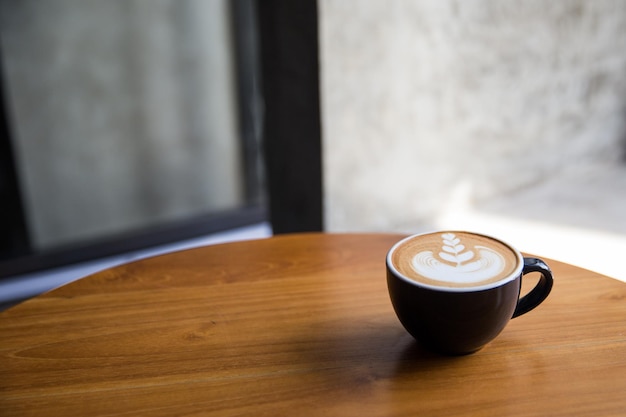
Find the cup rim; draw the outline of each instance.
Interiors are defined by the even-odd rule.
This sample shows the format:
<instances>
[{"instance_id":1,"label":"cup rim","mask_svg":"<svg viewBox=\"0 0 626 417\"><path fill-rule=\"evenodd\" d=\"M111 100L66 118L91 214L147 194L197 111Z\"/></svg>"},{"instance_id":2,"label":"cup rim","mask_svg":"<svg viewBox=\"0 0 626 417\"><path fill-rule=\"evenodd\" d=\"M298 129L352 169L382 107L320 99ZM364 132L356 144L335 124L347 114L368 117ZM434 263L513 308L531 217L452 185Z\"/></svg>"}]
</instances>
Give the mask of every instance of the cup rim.
<instances>
[{"instance_id":1,"label":"cup rim","mask_svg":"<svg viewBox=\"0 0 626 417\"><path fill-rule=\"evenodd\" d=\"M503 240L488 234L466 230L437 229L431 231L413 234L406 237L395 243L389 250L386 257L386 263L387 269L391 271L395 277L413 285L431 290L443 292L462 293L484 291L500 287L516 279L521 276L524 265L524 259L520 251L510 244ZM469 287L453 287L437 286L416 281L406 276L397 269L393 263L391 257L395 250L406 241L419 237L437 233L463 233L481 236L497 241L509 248L516 255L517 261L517 267L507 276L497 281L491 283Z\"/></svg>"}]
</instances>

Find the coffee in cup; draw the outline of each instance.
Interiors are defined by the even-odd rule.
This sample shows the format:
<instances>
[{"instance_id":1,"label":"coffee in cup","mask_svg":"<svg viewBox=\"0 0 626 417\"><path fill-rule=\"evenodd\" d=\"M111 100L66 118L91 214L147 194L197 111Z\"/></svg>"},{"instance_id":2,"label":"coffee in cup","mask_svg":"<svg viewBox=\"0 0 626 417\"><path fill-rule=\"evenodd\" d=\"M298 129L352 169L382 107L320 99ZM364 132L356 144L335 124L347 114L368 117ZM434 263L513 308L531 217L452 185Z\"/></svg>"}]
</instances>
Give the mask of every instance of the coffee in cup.
<instances>
[{"instance_id":1,"label":"coffee in cup","mask_svg":"<svg viewBox=\"0 0 626 417\"><path fill-rule=\"evenodd\" d=\"M387 256L387 283L393 307L400 321L411 335L425 346L443 353L456 354L470 353L480 349L500 333L511 318L524 314L539 305L550 293L553 281L549 267L539 259L522 257L521 253L503 241L483 234L460 231L442 231L411 236L402 240L392 247ZM524 297L520 298L522 276L530 272L539 272L541 277L536 286Z\"/></svg>"}]
</instances>

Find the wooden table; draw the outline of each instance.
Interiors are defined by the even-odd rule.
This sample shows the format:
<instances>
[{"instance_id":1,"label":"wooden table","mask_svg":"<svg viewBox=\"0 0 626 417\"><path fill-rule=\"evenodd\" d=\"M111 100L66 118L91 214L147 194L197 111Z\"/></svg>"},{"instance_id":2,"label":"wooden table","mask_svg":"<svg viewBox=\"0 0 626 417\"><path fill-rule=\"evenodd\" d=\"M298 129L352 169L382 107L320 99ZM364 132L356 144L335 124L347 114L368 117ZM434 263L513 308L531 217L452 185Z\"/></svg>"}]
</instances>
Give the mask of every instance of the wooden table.
<instances>
[{"instance_id":1,"label":"wooden table","mask_svg":"<svg viewBox=\"0 0 626 417\"><path fill-rule=\"evenodd\" d=\"M386 289L384 255L400 235L355 235L303 234L212 246L170 254L111 268L0 313L0 415L90 416L109 415L140 416L440 416L609 416L626 415L626 284L573 266L549 260L555 275L555 288L546 302L529 314L513 320L497 339L473 356L443 357L422 350L400 325L392 309Z\"/></svg>"}]
</instances>

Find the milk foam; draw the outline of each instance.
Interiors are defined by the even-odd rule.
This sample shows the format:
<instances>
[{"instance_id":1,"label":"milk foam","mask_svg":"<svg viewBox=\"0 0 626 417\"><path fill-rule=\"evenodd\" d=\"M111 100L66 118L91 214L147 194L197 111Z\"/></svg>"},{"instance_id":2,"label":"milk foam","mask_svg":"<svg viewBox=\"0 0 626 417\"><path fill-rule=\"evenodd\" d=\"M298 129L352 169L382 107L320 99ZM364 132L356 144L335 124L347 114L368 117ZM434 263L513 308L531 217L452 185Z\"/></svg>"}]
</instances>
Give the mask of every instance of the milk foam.
<instances>
[{"instance_id":1,"label":"milk foam","mask_svg":"<svg viewBox=\"0 0 626 417\"><path fill-rule=\"evenodd\" d=\"M466 250L460 239L452 233L442 234L442 251L436 256L430 251L424 251L417 254L413 257L411 265L416 272L425 277L438 281L460 283L478 283L495 277L503 271L505 266L505 260L500 254L489 248L481 246L475 246L475 251L470 249Z\"/></svg>"},{"instance_id":2,"label":"milk foam","mask_svg":"<svg viewBox=\"0 0 626 417\"><path fill-rule=\"evenodd\" d=\"M429 285L445 287L476 288L498 282L515 274L521 264L521 256L512 248L504 243L489 237L465 232L440 232L412 237L400 243L393 253L392 262L399 271L410 279Z\"/></svg>"}]
</instances>

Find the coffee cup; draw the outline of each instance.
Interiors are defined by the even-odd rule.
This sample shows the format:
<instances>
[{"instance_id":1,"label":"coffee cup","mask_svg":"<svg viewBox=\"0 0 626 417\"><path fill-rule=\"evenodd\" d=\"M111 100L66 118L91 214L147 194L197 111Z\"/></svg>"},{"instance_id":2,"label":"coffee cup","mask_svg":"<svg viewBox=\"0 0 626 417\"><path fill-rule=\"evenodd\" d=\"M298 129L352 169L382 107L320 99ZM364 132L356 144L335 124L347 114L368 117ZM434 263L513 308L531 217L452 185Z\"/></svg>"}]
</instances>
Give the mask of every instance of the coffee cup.
<instances>
[{"instance_id":1,"label":"coffee cup","mask_svg":"<svg viewBox=\"0 0 626 417\"><path fill-rule=\"evenodd\" d=\"M457 355L472 353L480 349L499 335L511 318L521 316L541 304L550 293L553 283L552 273L547 264L540 259L523 257L519 251L503 241L483 234L461 231L441 231L410 236L396 243L388 252L386 262L388 290L395 313L406 330L423 346L441 353ZM531 272L537 272L541 275L536 285L525 296L520 296L523 276Z\"/></svg>"}]
</instances>

